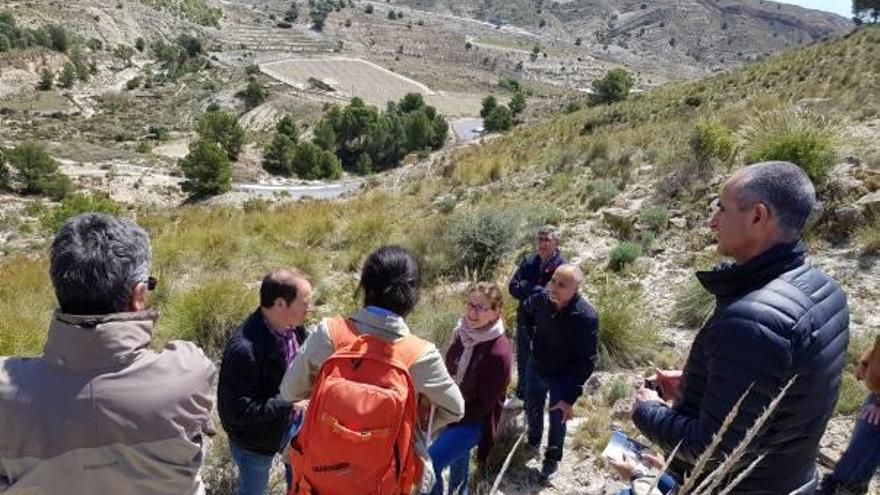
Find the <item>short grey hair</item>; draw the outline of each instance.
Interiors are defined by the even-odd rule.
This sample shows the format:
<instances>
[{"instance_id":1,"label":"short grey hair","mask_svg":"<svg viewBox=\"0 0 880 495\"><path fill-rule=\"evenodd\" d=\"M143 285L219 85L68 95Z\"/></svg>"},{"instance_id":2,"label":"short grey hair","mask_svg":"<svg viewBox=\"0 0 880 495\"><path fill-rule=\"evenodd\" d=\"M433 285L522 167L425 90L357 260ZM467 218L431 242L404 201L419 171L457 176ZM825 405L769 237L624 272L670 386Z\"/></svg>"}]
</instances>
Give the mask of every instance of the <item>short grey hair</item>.
<instances>
[{"instance_id":1,"label":"short grey hair","mask_svg":"<svg viewBox=\"0 0 880 495\"><path fill-rule=\"evenodd\" d=\"M791 162L777 161L770 161L749 165L740 171L741 180L737 195L737 204L740 209L746 209L757 203L765 204L785 236L792 242L800 237L815 208L816 202L815 188L806 173L799 167Z\"/></svg>"},{"instance_id":2,"label":"short grey hair","mask_svg":"<svg viewBox=\"0 0 880 495\"><path fill-rule=\"evenodd\" d=\"M151 250L149 237L142 228L130 220L100 213L87 213L73 217L66 221L56 234L50 249L50 274L61 311L66 313L84 315L102 315L127 311L131 293L136 284L147 281L150 271Z\"/></svg>"},{"instance_id":3,"label":"short grey hair","mask_svg":"<svg viewBox=\"0 0 880 495\"><path fill-rule=\"evenodd\" d=\"M554 240L559 241L560 237L560 231L558 227L553 225L548 224L539 228L537 232L537 236L546 236L551 238Z\"/></svg>"}]
</instances>

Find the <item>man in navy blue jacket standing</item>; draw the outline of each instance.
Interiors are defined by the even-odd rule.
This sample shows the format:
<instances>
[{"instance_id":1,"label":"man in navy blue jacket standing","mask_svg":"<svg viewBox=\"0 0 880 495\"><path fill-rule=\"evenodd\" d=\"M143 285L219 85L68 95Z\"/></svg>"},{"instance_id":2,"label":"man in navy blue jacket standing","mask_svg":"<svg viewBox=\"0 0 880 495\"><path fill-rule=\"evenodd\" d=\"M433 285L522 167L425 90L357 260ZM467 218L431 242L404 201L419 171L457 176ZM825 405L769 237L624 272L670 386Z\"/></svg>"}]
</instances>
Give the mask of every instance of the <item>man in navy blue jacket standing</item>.
<instances>
[{"instance_id":1,"label":"man in navy blue jacket standing","mask_svg":"<svg viewBox=\"0 0 880 495\"><path fill-rule=\"evenodd\" d=\"M664 400L673 402L670 408L655 391L643 387L638 393L633 412L634 423L644 435L668 451L680 445L670 471L680 480L690 471L740 397L746 396L704 475L710 473L723 454L729 454L785 385L795 379L765 426L749 444L745 455L727 475L726 482L736 477L761 455L765 456L731 493L752 495L813 494L816 486L816 461L819 443L836 404L849 336L849 315L846 297L836 282L808 262L805 247L798 241L815 205L815 189L806 174L796 165L785 162L766 162L748 166L735 173L723 187L716 212L708 225L716 232L719 252L736 260L713 271L697 273L699 280L716 298L716 310L696 336L682 373L660 372L657 376Z\"/></svg>"},{"instance_id":2,"label":"man in navy blue jacket standing","mask_svg":"<svg viewBox=\"0 0 880 495\"><path fill-rule=\"evenodd\" d=\"M551 225L545 225L537 231L536 252L529 255L523 260L509 282L509 292L519 303L517 314L516 345L517 376L516 397L508 401L505 406L515 408L522 407L522 403L525 399L525 378L532 346L531 329L523 325L522 314L525 304L529 298L542 292L550 281L556 269L565 262L558 248L559 242L559 232L557 228Z\"/></svg>"},{"instance_id":3,"label":"man in navy blue jacket standing","mask_svg":"<svg viewBox=\"0 0 880 495\"><path fill-rule=\"evenodd\" d=\"M294 269L276 269L264 277L260 290L260 306L234 331L226 345L220 368L218 391L218 409L223 427L228 435L232 457L239 470L237 495L261 495L267 492L269 474L274 456L281 451L293 421L298 418L302 408L282 398L278 389L284 374L306 338L304 319L312 309L311 286L305 275Z\"/></svg>"},{"instance_id":4,"label":"man in navy blue jacket standing","mask_svg":"<svg viewBox=\"0 0 880 495\"><path fill-rule=\"evenodd\" d=\"M525 376L526 388L525 406L528 426L527 438L529 446L535 451L539 448L543 433L544 408L549 396L549 428L547 445L540 474L543 482L549 479L556 471L562 456L567 421L572 417L572 407L582 392L582 387L593 371L597 360L598 317L594 309L579 292L583 279L583 273L576 265L566 264L557 268L546 290L530 298L523 309L523 323L532 333L532 352Z\"/></svg>"}]
</instances>

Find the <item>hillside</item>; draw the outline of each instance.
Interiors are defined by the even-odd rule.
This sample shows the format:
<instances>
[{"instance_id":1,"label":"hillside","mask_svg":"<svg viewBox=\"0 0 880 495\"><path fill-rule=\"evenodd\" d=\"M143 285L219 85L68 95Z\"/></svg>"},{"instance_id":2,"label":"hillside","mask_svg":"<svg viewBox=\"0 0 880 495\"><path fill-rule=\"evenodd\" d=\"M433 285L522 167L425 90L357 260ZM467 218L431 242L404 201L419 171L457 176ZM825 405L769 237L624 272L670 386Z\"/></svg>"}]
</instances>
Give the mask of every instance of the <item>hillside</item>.
<instances>
[{"instance_id":1,"label":"hillside","mask_svg":"<svg viewBox=\"0 0 880 495\"><path fill-rule=\"evenodd\" d=\"M453 19L448 26L429 16L387 22L387 7L377 2L374 14L366 14L362 4L333 13L324 33L312 32L304 19L287 29L276 26L285 5L272 3L225 2L219 30L171 14L143 11L161 22L156 32L138 31L82 25L82 31L134 44L133 34L173 41L182 32L204 33L206 48L195 71L126 89L132 78L158 72L159 63L150 53L135 54L129 67L106 50L89 51L97 73L72 88L35 92L40 67L60 67L70 55L38 47L2 54L0 68L16 66L24 78L0 96L0 146L9 147L29 139L44 144L78 186L110 195L100 206L129 215L147 228L153 240L153 274L161 281L151 300L161 313L156 344L177 338L193 339L217 359L228 331L256 304L255 286L269 266L294 264L316 279L316 318L353 310L358 269L368 251L389 242L404 244L421 256L424 272L423 301L409 320L413 330L443 346L460 311L462 288L475 276L504 282L530 246L533 229L547 221L563 228L563 253L587 272L586 293L601 315L602 362L570 428L570 452L553 487L539 487L529 475L531 465L517 458L501 490L505 494L615 493L621 485L596 458L612 424L624 427L633 388L654 366L679 366L711 302L694 282L693 272L718 261L706 222L723 177L789 133L806 130L819 151L816 170L822 208L806 238L812 260L838 280L847 292L852 311L853 356L880 330L880 37L880 26L865 27L698 80L669 83L614 104L588 107L584 94L547 75L569 54L550 51L542 71L543 55L529 67L529 54L496 55L499 68L486 68L491 48L463 49L465 39L508 42L529 36ZM285 187L310 188L300 180L269 178L259 165L274 122L291 114L308 134L329 106L344 98L284 83L265 72L297 46L312 58L324 58L342 40L343 47L329 68L343 75L352 67L406 87L426 84L438 97L458 98L455 103L497 92L504 65L526 60L524 83L533 93L524 123L510 132L468 141L453 139L440 151L412 153L400 168L362 178L349 174L338 184L358 191L336 200L299 199ZM0 206L0 354L39 354L54 303L45 258L52 227L78 207L28 195L1 193ZM279 195L255 196L241 188L201 203L183 196L177 159L187 152L198 117L212 102L230 110L247 126L246 144L234 168L236 186L280 187ZM822 451L825 466L840 453L847 439L863 389L848 376ZM213 493L230 493L231 463L223 434L213 442L205 477ZM266 101L248 110L236 95L251 79L269 89ZM748 3L756 11L724 14L751 19L773 15L775 4ZM588 7L579 1L543 5L568 30L562 8ZM33 2L13 2L13 9L28 23L48 22L32 16ZM502 12L460 12L438 2L417 7L489 18ZM501 461L494 458L490 472L475 475L480 489L490 482ZM687 2L694 9L720 8L716 2ZM266 51L260 50L260 29L272 34ZM507 300L505 316L511 329L515 307ZM591 78L607 66L590 59ZM122 12L133 12L142 4L125 1ZM767 45L755 44L749 54L764 53ZM112 16L116 7L93 5ZM564 114L561 103L575 103ZM376 66L344 57L361 57Z\"/></svg>"},{"instance_id":2,"label":"hillside","mask_svg":"<svg viewBox=\"0 0 880 495\"><path fill-rule=\"evenodd\" d=\"M669 78L700 74L815 41L846 29L850 24L849 20L832 14L764 0L660 0L647 2L639 0L576 0L563 2L550 0L485 0L477 2L458 0L395 0L397 4L479 19L500 25L511 24L543 37L553 38L553 46L573 43L580 38L584 51L602 59L636 67L646 72L661 72Z\"/></svg>"}]
</instances>

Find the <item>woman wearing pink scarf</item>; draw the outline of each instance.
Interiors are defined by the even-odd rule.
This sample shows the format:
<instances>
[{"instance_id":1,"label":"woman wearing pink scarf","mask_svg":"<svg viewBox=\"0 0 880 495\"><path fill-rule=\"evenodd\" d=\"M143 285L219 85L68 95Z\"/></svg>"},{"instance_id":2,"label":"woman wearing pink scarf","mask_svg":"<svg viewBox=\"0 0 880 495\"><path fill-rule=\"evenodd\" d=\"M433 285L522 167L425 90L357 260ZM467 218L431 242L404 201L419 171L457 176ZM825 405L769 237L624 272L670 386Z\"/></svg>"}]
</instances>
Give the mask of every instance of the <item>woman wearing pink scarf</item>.
<instances>
[{"instance_id":1,"label":"woman wearing pink scarf","mask_svg":"<svg viewBox=\"0 0 880 495\"><path fill-rule=\"evenodd\" d=\"M460 388L465 401L465 414L461 421L446 428L431 445L429 450L437 480L431 495L440 495L444 493L441 474L445 467L450 466L449 494L467 495L470 452L478 444L478 459L481 463L485 461L494 442L506 392L510 379L512 356L510 343L505 335L503 321L501 317L502 291L496 283L481 282L471 286L468 290L463 314L454 332L451 344L445 359L447 368Z\"/></svg>"}]
</instances>

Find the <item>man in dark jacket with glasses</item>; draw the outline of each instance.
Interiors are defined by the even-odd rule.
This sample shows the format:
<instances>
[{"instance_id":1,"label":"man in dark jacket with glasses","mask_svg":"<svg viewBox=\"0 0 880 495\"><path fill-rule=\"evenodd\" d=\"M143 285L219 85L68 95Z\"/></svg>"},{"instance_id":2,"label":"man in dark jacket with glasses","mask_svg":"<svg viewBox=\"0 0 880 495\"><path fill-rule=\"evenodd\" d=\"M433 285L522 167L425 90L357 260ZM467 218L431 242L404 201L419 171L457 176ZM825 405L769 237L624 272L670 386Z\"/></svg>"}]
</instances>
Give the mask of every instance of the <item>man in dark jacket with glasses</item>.
<instances>
[{"instance_id":1,"label":"man in dark jacket with glasses","mask_svg":"<svg viewBox=\"0 0 880 495\"><path fill-rule=\"evenodd\" d=\"M294 269L277 269L266 275L260 287L260 307L250 315L232 335L227 343L221 364L218 389L218 407L222 424L228 435L232 456L239 470L237 495L260 495L267 492L269 474L275 454L281 452L294 422L300 420L300 408L280 397L279 387L284 374L306 338L304 319L312 309L311 286L305 275Z\"/></svg>"}]
</instances>

